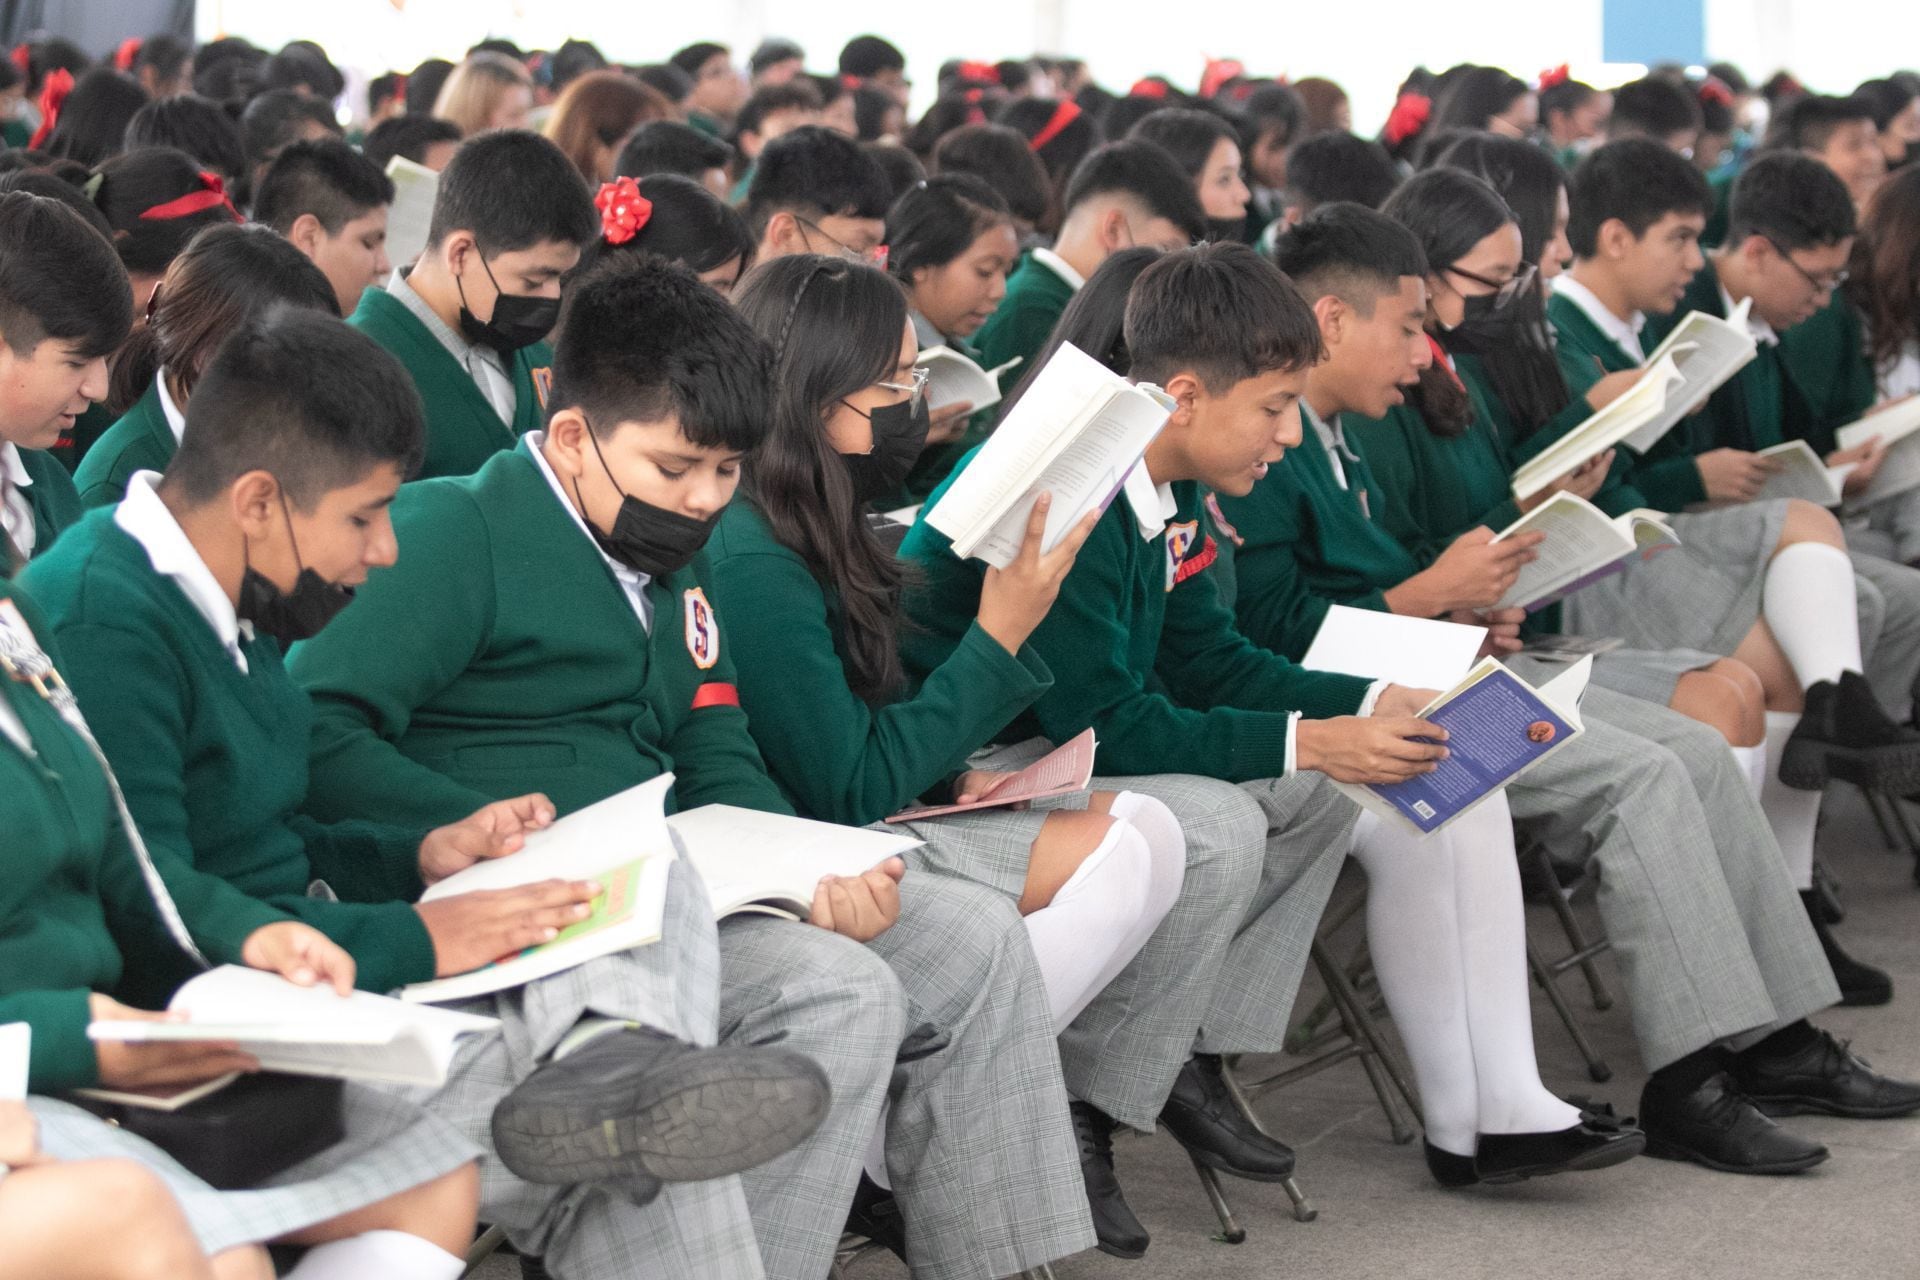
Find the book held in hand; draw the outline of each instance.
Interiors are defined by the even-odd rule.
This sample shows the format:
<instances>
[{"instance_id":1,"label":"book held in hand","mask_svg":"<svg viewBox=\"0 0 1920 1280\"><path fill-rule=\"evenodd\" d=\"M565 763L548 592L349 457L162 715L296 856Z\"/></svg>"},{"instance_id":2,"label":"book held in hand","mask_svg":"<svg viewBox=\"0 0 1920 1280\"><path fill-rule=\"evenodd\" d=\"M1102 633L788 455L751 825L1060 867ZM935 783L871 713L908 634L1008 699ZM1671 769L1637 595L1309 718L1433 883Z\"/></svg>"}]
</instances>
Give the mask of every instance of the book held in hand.
<instances>
[{"instance_id":1,"label":"book held in hand","mask_svg":"<svg viewBox=\"0 0 1920 1280\"><path fill-rule=\"evenodd\" d=\"M184 1022L95 1021L88 1032L93 1041L132 1043L232 1042L259 1061L262 1069L302 1075L435 1087L443 1085L461 1039L470 1035L491 1033L499 1025L491 1018L429 1008L357 990L344 998L327 986L301 987L277 975L235 966L222 966L199 975L182 986L169 1004L170 1011L187 1015ZM190 1100L175 1094L164 1099L175 1108Z\"/></svg>"},{"instance_id":2,"label":"book held in hand","mask_svg":"<svg viewBox=\"0 0 1920 1280\"><path fill-rule=\"evenodd\" d=\"M1097 744L1091 727L1027 767L1004 777L979 798L971 802L908 809L887 817L888 822L908 822L951 814L1030 803L1087 790L1092 778Z\"/></svg>"},{"instance_id":3,"label":"book held in hand","mask_svg":"<svg viewBox=\"0 0 1920 1280\"><path fill-rule=\"evenodd\" d=\"M704 882L717 920L743 913L774 915L803 921L809 918L818 881L827 876L848 877L862 874L923 843L909 835L846 826L725 805L705 805L673 815L667 821Z\"/></svg>"},{"instance_id":4,"label":"book held in hand","mask_svg":"<svg viewBox=\"0 0 1920 1280\"><path fill-rule=\"evenodd\" d=\"M30 1064L31 1024L22 1022L0 1025L0 1102L25 1100Z\"/></svg>"},{"instance_id":5,"label":"book held in hand","mask_svg":"<svg viewBox=\"0 0 1920 1280\"><path fill-rule=\"evenodd\" d=\"M1736 304L1725 320L1702 311L1691 311L1646 358L1649 367L1670 355L1681 380L1668 391L1666 409L1623 443L1641 454L1683 418L1696 410L1717 390L1757 356L1758 346L1748 326L1751 307L1750 297Z\"/></svg>"},{"instance_id":6,"label":"book held in hand","mask_svg":"<svg viewBox=\"0 0 1920 1280\"><path fill-rule=\"evenodd\" d=\"M1451 688L1472 668L1487 640L1487 627L1398 615L1386 611L1332 605L1300 664L1305 669L1386 681L1412 690Z\"/></svg>"},{"instance_id":7,"label":"book held in hand","mask_svg":"<svg viewBox=\"0 0 1920 1280\"><path fill-rule=\"evenodd\" d=\"M1463 681L1418 713L1448 731L1448 754L1435 771L1399 783L1379 785L1333 784L1364 808L1425 834L1439 831L1585 732L1578 710L1593 664L1589 655L1537 690L1492 657L1480 661Z\"/></svg>"},{"instance_id":8,"label":"book held in hand","mask_svg":"<svg viewBox=\"0 0 1920 1280\"><path fill-rule=\"evenodd\" d=\"M1000 378L1023 362L1025 357L1016 357L988 371L963 353L941 344L921 350L914 364L928 374L925 392L930 410L936 412L951 405L965 403L975 412L997 405L1002 398Z\"/></svg>"},{"instance_id":9,"label":"book held in hand","mask_svg":"<svg viewBox=\"0 0 1920 1280\"><path fill-rule=\"evenodd\" d=\"M1618 445L1627 444L1642 452L1683 417L1688 408L1668 393L1681 380L1671 353L1649 365L1634 385L1515 471L1511 484L1515 499L1523 502L1541 492L1557 480ZM1666 423L1656 433L1650 429L1660 422Z\"/></svg>"},{"instance_id":10,"label":"book held in hand","mask_svg":"<svg viewBox=\"0 0 1920 1280\"><path fill-rule=\"evenodd\" d=\"M1758 456L1768 459L1774 470L1754 499L1758 501L1800 499L1825 507L1839 507L1843 498L1843 484L1857 464L1848 463L1830 467L1804 440L1795 439L1761 450Z\"/></svg>"},{"instance_id":11,"label":"book held in hand","mask_svg":"<svg viewBox=\"0 0 1920 1280\"><path fill-rule=\"evenodd\" d=\"M1680 543L1661 513L1639 508L1612 519L1580 496L1562 490L1497 535L1496 542L1527 532L1545 533L1534 560L1523 566L1513 586L1495 607L1537 611Z\"/></svg>"},{"instance_id":12,"label":"book held in hand","mask_svg":"<svg viewBox=\"0 0 1920 1280\"><path fill-rule=\"evenodd\" d=\"M1836 443L1841 450L1854 448L1878 437L1886 447L1886 453L1872 481L1862 492L1847 499L1848 508L1862 508L1920 486L1920 395L1881 405L1859 420L1836 430Z\"/></svg>"},{"instance_id":13,"label":"book held in hand","mask_svg":"<svg viewBox=\"0 0 1920 1280\"><path fill-rule=\"evenodd\" d=\"M1053 494L1042 550L1050 550L1089 512L1104 511L1176 407L1160 388L1128 382L1070 344L1060 346L1017 403L925 517L928 524L951 539L955 554L1005 569L1018 555L1034 503L1044 492Z\"/></svg>"}]
</instances>

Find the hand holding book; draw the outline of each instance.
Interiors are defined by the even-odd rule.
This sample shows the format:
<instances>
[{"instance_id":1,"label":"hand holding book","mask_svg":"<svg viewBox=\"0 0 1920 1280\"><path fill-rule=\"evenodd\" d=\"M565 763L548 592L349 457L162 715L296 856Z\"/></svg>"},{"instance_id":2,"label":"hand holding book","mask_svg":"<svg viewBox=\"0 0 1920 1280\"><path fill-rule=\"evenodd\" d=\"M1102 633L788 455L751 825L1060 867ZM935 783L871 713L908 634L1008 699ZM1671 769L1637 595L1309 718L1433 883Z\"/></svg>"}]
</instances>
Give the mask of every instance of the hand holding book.
<instances>
[{"instance_id":1,"label":"hand holding book","mask_svg":"<svg viewBox=\"0 0 1920 1280\"><path fill-rule=\"evenodd\" d=\"M1359 785L1399 783L1435 771L1448 754L1446 730L1434 723L1410 714L1383 714L1378 705L1372 717L1347 716L1321 720L1301 719L1296 728L1296 768L1325 774L1337 782ZM1431 691L1404 690L1392 685L1386 693L1400 692L1409 700L1424 695L1431 701Z\"/></svg>"},{"instance_id":2,"label":"hand holding book","mask_svg":"<svg viewBox=\"0 0 1920 1280\"><path fill-rule=\"evenodd\" d=\"M1090 511L1050 549L1045 549L1046 531L1053 500L1051 493L1042 493L1031 507L1018 555L1003 568L989 565L984 576L977 619L981 628L1011 654L1016 654L1049 612L1081 549L1100 519L1100 511Z\"/></svg>"},{"instance_id":3,"label":"hand holding book","mask_svg":"<svg viewBox=\"0 0 1920 1280\"><path fill-rule=\"evenodd\" d=\"M257 1058L241 1052L235 1042L196 1040L165 1042L141 1042L102 1040L95 1042L100 1087L127 1092L158 1092L261 1069ZM179 1024L186 1022L185 1014L134 1009L97 992L89 996L90 1016L94 1023L141 1022Z\"/></svg>"}]
</instances>

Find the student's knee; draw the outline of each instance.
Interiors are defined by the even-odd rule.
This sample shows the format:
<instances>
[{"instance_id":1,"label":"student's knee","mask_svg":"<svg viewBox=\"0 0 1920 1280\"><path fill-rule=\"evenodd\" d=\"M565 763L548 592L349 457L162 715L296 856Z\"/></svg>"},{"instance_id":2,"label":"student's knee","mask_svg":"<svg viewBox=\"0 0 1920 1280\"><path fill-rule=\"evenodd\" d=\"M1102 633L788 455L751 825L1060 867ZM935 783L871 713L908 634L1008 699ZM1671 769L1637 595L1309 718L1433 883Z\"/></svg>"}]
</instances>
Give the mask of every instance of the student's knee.
<instances>
[{"instance_id":1,"label":"student's knee","mask_svg":"<svg viewBox=\"0 0 1920 1280\"><path fill-rule=\"evenodd\" d=\"M210 1259L215 1280L274 1280L276 1273L269 1254L265 1248L257 1245L247 1245L225 1251Z\"/></svg>"},{"instance_id":2,"label":"student's knee","mask_svg":"<svg viewBox=\"0 0 1920 1280\"><path fill-rule=\"evenodd\" d=\"M1047 814L1029 857L1028 870L1019 905L1020 914L1026 915L1049 905L1091 855L1098 850L1118 824L1115 819L1102 812L1061 810Z\"/></svg>"},{"instance_id":3,"label":"student's knee","mask_svg":"<svg viewBox=\"0 0 1920 1280\"><path fill-rule=\"evenodd\" d=\"M112 1262L107 1274L116 1278L194 1274L200 1270L201 1250L179 1204L166 1184L152 1171L133 1160L110 1159L59 1166L73 1178L77 1189L84 1188L91 1200L86 1218L101 1240L108 1243ZM253 1274L272 1277L271 1269Z\"/></svg>"},{"instance_id":4,"label":"student's knee","mask_svg":"<svg viewBox=\"0 0 1920 1280\"><path fill-rule=\"evenodd\" d=\"M1787 500L1787 507L1776 549L1782 549L1794 543L1815 542L1845 548L1844 535L1836 518L1826 509L1802 499Z\"/></svg>"},{"instance_id":5,"label":"student's knee","mask_svg":"<svg viewBox=\"0 0 1920 1280\"><path fill-rule=\"evenodd\" d=\"M464 1254L473 1239L480 1198L480 1178L477 1164L469 1163L440 1177L391 1198L382 1205L384 1221L372 1229L388 1229L417 1236L456 1256Z\"/></svg>"},{"instance_id":6,"label":"student's knee","mask_svg":"<svg viewBox=\"0 0 1920 1280\"><path fill-rule=\"evenodd\" d=\"M1764 700L1755 675L1742 664L1732 664L1751 679L1752 689L1739 676L1723 673L1717 664L1710 668L1687 673L1680 678L1669 705L1675 710L1715 730L1733 746L1751 746L1757 743L1754 720Z\"/></svg>"},{"instance_id":7,"label":"student's knee","mask_svg":"<svg viewBox=\"0 0 1920 1280\"><path fill-rule=\"evenodd\" d=\"M1140 834L1145 844L1151 868L1148 911L1158 917L1164 917L1182 893L1187 860L1185 835L1173 811L1162 801L1137 792L1125 791L1113 795L1107 810L1117 819L1125 822Z\"/></svg>"}]
</instances>

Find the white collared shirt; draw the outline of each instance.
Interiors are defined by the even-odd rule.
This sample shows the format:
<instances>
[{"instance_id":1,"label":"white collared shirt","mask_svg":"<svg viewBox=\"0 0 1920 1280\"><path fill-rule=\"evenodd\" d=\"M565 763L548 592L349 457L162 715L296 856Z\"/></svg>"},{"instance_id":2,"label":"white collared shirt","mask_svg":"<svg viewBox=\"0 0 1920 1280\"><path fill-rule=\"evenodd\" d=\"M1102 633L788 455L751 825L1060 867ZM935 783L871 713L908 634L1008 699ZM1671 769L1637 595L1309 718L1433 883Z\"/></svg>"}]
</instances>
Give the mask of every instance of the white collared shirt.
<instances>
[{"instance_id":1,"label":"white collared shirt","mask_svg":"<svg viewBox=\"0 0 1920 1280\"><path fill-rule=\"evenodd\" d=\"M24 491L34 483L25 466L17 446L11 442L0 443L0 526L24 557L31 557L37 544L37 530L33 509Z\"/></svg>"},{"instance_id":2,"label":"white collared shirt","mask_svg":"<svg viewBox=\"0 0 1920 1280\"><path fill-rule=\"evenodd\" d=\"M1300 406L1303 420L1311 428L1325 450L1337 484L1343 490L1350 490L1344 459L1350 452L1346 444L1339 416L1335 414L1331 425L1322 420L1303 399Z\"/></svg>"},{"instance_id":3,"label":"white collared shirt","mask_svg":"<svg viewBox=\"0 0 1920 1280\"><path fill-rule=\"evenodd\" d=\"M158 402L166 422L177 444L183 440L186 423L184 412L175 404L167 384L165 368L156 373L156 382Z\"/></svg>"},{"instance_id":4,"label":"white collared shirt","mask_svg":"<svg viewBox=\"0 0 1920 1280\"><path fill-rule=\"evenodd\" d=\"M1568 298L1628 356L1636 367L1644 364L1644 354L1638 341L1646 320L1644 313L1635 312L1630 319L1624 320L1612 313L1589 288L1579 282L1569 273L1562 273L1551 282L1555 293Z\"/></svg>"},{"instance_id":5,"label":"white collared shirt","mask_svg":"<svg viewBox=\"0 0 1920 1280\"><path fill-rule=\"evenodd\" d=\"M1075 268L1051 249L1040 247L1032 250L1030 255L1033 260L1045 266L1067 283L1076 293L1084 287L1086 280Z\"/></svg>"},{"instance_id":6,"label":"white collared shirt","mask_svg":"<svg viewBox=\"0 0 1920 1280\"><path fill-rule=\"evenodd\" d=\"M130 478L125 496L115 510L114 523L143 547L154 570L172 580L207 623L242 674L250 671L240 641L254 639L252 623L237 618L235 607L181 527L157 494L160 473L142 470Z\"/></svg>"},{"instance_id":7,"label":"white collared shirt","mask_svg":"<svg viewBox=\"0 0 1920 1280\"><path fill-rule=\"evenodd\" d=\"M581 514L571 501L543 455L543 447L546 436L544 431L528 432L524 438L528 451L562 507L566 511L614 576L644 629L650 633L652 605L647 593L650 577L608 556L593 536Z\"/></svg>"},{"instance_id":8,"label":"white collared shirt","mask_svg":"<svg viewBox=\"0 0 1920 1280\"><path fill-rule=\"evenodd\" d=\"M8 703L0 699L0 734L15 743L24 753L33 754L35 750L24 724Z\"/></svg>"},{"instance_id":9,"label":"white collared shirt","mask_svg":"<svg viewBox=\"0 0 1920 1280\"><path fill-rule=\"evenodd\" d=\"M1155 483L1148 472L1145 461L1141 460L1128 474L1123 482L1123 492L1134 514L1143 540L1151 540L1159 536L1178 509L1170 485Z\"/></svg>"},{"instance_id":10,"label":"white collared shirt","mask_svg":"<svg viewBox=\"0 0 1920 1280\"><path fill-rule=\"evenodd\" d=\"M1778 334L1770 324L1749 306L1746 324L1747 330L1757 345L1764 346L1778 345L1779 340ZM1718 289L1724 312L1729 317L1735 312L1737 305L1724 284L1719 282Z\"/></svg>"},{"instance_id":11,"label":"white collared shirt","mask_svg":"<svg viewBox=\"0 0 1920 1280\"><path fill-rule=\"evenodd\" d=\"M467 372L503 423L510 424L514 421L517 405L517 396L511 376L499 354L490 347L470 343L441 319L407 279L406 268L396 268L386 284L386 291L403 303Z\"/></svg>"}]
</instances>

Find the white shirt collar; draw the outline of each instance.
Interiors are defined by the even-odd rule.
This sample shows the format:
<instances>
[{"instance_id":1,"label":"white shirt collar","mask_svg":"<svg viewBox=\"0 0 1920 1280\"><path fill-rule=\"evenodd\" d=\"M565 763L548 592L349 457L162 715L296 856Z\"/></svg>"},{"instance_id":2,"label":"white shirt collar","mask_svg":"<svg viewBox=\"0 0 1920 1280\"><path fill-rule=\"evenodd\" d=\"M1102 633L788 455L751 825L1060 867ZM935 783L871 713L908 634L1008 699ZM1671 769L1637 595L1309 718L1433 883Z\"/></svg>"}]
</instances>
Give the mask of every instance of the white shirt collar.
<instances>
[{"instance_id":1,"label":"white shirt collar","mask_svg":"<svg viewBox=\"0 0 1920 1280\"><path fill-rule=\"evenodd\" d=\"M1324 449L1337 483L1343 489L1349 488L1345 462L1352 454L1345 440L1340 415L1334 414L1331 422L1324 421L1304 399L1300 402L1303 421L1308 424Z\"/></svg>"},{"instance_id":2,"label":"white shirt collar","mask_svg":"<svg viewBox=\"0 0 1920 1280\"><path fill-rule=\"evenodd\" d=\"M1031 250L1031 256L1033 260L1047 267L1067 283L1077 293L1086 283L1085 278L1072 266L1051 249L1042 247Z\"/></svg>"},{"instance_id":3,"label":"white shirt collar","mask_svg":"<svg viewBox=\"0 0 1920 1280\"><path fill-rule=\"evenodd\" d=\"M11 442L0 443L0 479L18 489L24 489L33 485L32 477L25 468L18 446Z\"/></svg>"},{"instance_id":4,"label":"white shirt collar","mask_svg":"<svg viewBox=\"0 0 1920 1280\"><path fill-rule=\"evenodd\" d=\"M1159 536L1179 507L1169 484L1156 484L1149 475L1144 459L1128 473L1123 483L1122 490L1135 516L1143 540L1151 540Z\"/></svg>"},{"instance_id":5,"label":"white shirt collar","mask_svg":"<svg viewBox=\"0 0 1920 1280\"><path fill-rule=\"evenodd\" d=\"M240 645L242 638L250 641L254 634L252 624L238 618L233 604L157 492L160 473L142 470L130 478L125 496L115 510L114 523L143 547L155 572L171 578L210 627L242 673L249 669Z\"/></svg>"},{"instance_id":6,"label":"white shirt collar","mask_svg":"<svg viewBox=\"0 0 1920 1280\"><path fill-rule=\"evenodd\" d=\"M527 449L558 501L615 577L639 614L644 625L650 626L651 607L647 602L646 589L651 580L649 576L608 556L593 536L583 517L568 497L559 480L544 457L543 450L546 433L542 430L527 433L523 438Z\"/></svg>"},{"instance_id":7,"label":"white shirt collar","mask_svg":"<svg viewBox=\"0 0 1920 1280\"><path fill-rule=\"evenodd\" d=\"M1778 344L1779 340L1778 334L1768 322L1749 307L1746 322L1747 331L1757 344L1769 346ZM1736 312L1737 304L1722 281L1717 286L1725 314L1730 317Z\"/></svg>"},{"instance_id":8,"label":"white shirt collar","mask_svg":"<svg viewBox=\"0 0 1920 1280\"><path fill-rule=\"evenodd\" d=\"M25 491L32 483L32 477L26 470L18 448L13 442L0 443L0 526L24 555L32 556L37 540L34 513Z\"/></svg>"},{"instance_id":9,"label":"white shirt collar","mask_svg":"<svg viewBox=\"0 0 1920 1280\"><path fill-rule=\"evenodd\" d=\"M161 369L156 375L156 383L159 406L177 444L182 441L186 423L183 411L176 406L167 384L165 369Z\"/></svg>"},{"instance_id":10,"label":"white shirt collar","mask_svg":"<svg viewBox=\"0 0 1920 1280\"><path fill-rule=\"evenodd\" d=\"M1644 354L1638 341L1646 320L1644 313L1635 311L1630 319L1624 320L1614 314L1591 290L1568 273L1562 273L1551 282L1555 293L1568 298L1638 366L1644 363Z\"/></svg>"}]
</instances>

